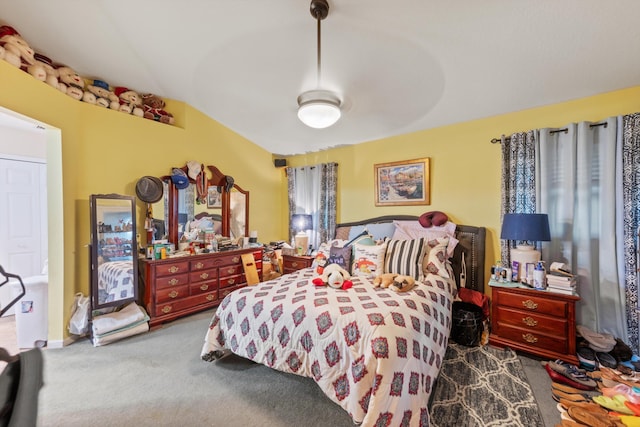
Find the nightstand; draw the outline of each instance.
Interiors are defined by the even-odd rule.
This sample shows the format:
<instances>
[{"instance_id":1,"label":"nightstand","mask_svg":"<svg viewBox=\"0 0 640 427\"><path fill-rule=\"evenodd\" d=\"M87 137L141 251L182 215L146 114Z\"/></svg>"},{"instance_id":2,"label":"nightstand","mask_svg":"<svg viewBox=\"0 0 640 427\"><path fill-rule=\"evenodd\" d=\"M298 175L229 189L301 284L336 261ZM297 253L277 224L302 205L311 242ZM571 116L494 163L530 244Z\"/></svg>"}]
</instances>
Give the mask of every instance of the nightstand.
<instances>
[{"instance_id":1,"label":"nightstand","mask_svg":"<svg viewBox=\"0 0 640 427\"><path fill-rule=\"evenodd\" d=\"M516 350L532 354L547 359L560 359L576 365L580 364L576 355L576 334L575 303L580 300L578 296L560 294L547 291L508 287L492 286L491 332L488 343L501 347L509 347Z\"/></svg>"},{"instance_id":2,"label":"nightstand","mask_svg":"<svg viewBox=\"0 0 640 427\"><path fill-rule=\"evenodd\" d=\"M293 272L304 268L311 267L313 259L313 256L295 255L286 255L282 254L283 262L283 273L285 274Z\"/></svg>"}]
</instances>

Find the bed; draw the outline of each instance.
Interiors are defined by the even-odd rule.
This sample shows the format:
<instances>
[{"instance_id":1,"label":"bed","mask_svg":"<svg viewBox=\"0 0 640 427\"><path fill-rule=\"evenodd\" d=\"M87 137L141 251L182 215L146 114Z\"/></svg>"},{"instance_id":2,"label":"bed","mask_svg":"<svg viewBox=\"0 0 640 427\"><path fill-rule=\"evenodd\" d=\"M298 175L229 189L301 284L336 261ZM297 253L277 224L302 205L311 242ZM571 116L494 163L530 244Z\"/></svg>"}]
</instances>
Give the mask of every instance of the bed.
<instances>
[{"instance_id":1,"label":"bed","mask_svg":"<svg viewBox=\"0 0 640 427\"><path fill-rule=\"evenodd\" d=\"M327 396L347 411L355 423L366 426L377 425L429 426L429 400L445 354L451 327L451 307L461 282L468 288L482 291L484 287L484 251L485 229L481 227L454 225L456 245L449 260L449 239L429 240L430 248L425 256L438 266L422 270L420 279L411 291L400 293L374 286L371 275L355 275L351 277L353 287L345 290L312 285L312 280L319 275L313 266L262 283L237 290L226 297L216 311L207 330L201 356L206 361L214 361L232 353L281 371L313 378ZM386 216L336 226L336 238L343 240L363 232L395 226L397 221L418 222L415 216Z\"/></svg>"}]
</instances>

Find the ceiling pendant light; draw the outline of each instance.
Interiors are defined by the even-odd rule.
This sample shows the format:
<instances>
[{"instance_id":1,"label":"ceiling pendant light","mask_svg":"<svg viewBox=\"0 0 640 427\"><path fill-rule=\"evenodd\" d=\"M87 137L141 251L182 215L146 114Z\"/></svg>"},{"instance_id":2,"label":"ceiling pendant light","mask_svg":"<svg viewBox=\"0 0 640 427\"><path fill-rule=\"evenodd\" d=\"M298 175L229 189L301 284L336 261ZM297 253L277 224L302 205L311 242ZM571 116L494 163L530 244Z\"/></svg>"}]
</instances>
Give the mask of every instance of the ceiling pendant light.
<instances>
[{"instance_id":1,"label":"ceiling pendant light","mask_svg":"<svg viewBox=\"0 0 640 427\"><path fill-rule=\"evenodd\" d=\"M311 0L310 10L311 14L317 21L317 85L318 89L307 91L298 96L298 118L306 125L313 128L319 129L328 127L336 123L341 118L341 101L337 94L327 90L319 89L320 85L321 69L321 21L327 17L329 9L328 0Z\"/></svg>"}]
</instances>

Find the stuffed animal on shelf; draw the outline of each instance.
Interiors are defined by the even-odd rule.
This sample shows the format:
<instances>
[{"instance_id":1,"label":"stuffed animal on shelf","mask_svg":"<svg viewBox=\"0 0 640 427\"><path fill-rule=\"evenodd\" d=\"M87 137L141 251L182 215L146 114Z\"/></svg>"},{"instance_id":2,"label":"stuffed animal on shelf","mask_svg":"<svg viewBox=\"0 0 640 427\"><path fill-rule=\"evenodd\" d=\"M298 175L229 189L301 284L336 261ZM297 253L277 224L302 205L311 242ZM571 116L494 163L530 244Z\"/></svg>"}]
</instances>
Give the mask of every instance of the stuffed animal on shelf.
<instances>
[{"instance_id":1,"label":"stuffed animal on shelf","mask_svg":"<svg viewBox=\"0 0 640 427\"><path fill-rule=\"evenodd\" d=\"M101 80L95 79L86 79L85 82L87 91L93 94L96 98L95 104L102 107L117 110L119 110L120 106L119 98L115 94L110 88L109 84Z\"/></svg>"},{"instance_id":2,"label":"stuffed animal on shelf","mask_svg":"<svg viewBox=\"0 0 640 427\"><path fill-rule=\"evenodd\" d=\"M144 112L142 108L142 100L139 94L135 91L128 88L119 86L114 89L114 93L118 96L120 105L119 111L123 112L127 114L131 114L140 117L144 117Z\"/></svg>"},{"instance_id":3,"label":"stuffed animal on shelf","mask_svg":"<svg viewBox=\"0 0 640 427\"><path fill-rule=\"evenodd\" d=\"M350 288L354 285L350 279L350 274L343 268L337 264L328 264L324 269L321 277L313 279L312 283L317 286L324 286L326 285L336 289L341 289L345 290Z\"/></svg>"},{"instance_id":4,"label":"stuffed animal on shelf","mask_svg":"<svg viewBox=\"0 0 640 427\"><path fill-rule=\"evenodd\" d=\"M374 286L374 287L378 287L387 288L393 284L394 280L398 275L394 273L384 273L375 277L373 282Z\"/></svg>"},{"instance_id":5,"label":"stuffed animal on shelf","mask_svg":"<svg viewBox=\"0 0 640 427\"><path fill-rule=\"evenodd\" d=\"M85 84L84 80L75 70L70 67L62 65L64 66L58 66L57 68L59 75L59 82L63 84L65 88L64 92L69 96L77 100L83 100L85 93Z\"/></svg>"},{"instance_id":6,"label":"stuffed animal on shelf","mask_svg":"<svg viewBox=\"0 0 640 427\"><path fill-rule=\"evenodd\" d=\"M415 285L415 280L413 277L404 275L397 275L394 279L392 284L388 288L396 292L405 292L411 290Z\"/></svg>"},{"instance_id":7,"label":"stuffed animal on shelf","mask_svg":"<svg viewBox=\"0 0 640 427\"><path fill-rule=\"evenodd\" d=\"M46 56L36 52L34 55L36 65L40 66L44 70L45 76L43 81L49 85L61 91L61 86L59 80L59 74L58 70L54 67L51 59ZM28 72L33 75L38 70L32 66Z\"/></svg>"},{"instance_id":8,"label":"stuffed animal on shelf","mask_svg":"<svg viewBox=\"0 0 640 427\"><path fill-rule=\"evenodd\" d=\"M142 101L144 112L144 117L151 120L158 121L165 124L174 124L174 118L172 114L164 110L165 106L165 101L158 96L150 93L142 94Z\"/></svg>"},{"instance_id":9,"label":"stuffed animal on shelf","mask_svg":"<svg viewBox=\"0 0 640 427\"><path fill-rule=\"evenodd\" d=\"M4 49L4 60L8 62L12 65L23 70L23 71L28 72L28 67L35 64L34 51L16 30L12 26L4 25L0 27L0 44ZM33 72L37 75L41 75L45 71L36 66Z\"/></svg>"}]
</instances>

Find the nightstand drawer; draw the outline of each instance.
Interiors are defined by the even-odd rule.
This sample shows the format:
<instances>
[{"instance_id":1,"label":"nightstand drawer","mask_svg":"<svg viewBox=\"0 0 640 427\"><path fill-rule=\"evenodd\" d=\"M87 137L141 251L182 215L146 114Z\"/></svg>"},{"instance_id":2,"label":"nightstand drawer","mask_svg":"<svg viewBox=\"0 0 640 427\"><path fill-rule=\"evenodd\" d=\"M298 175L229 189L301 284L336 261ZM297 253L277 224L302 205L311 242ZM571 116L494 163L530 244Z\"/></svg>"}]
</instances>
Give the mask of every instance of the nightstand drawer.
<instances>
[{"instance_id":1,"label":"nightstand drawer","mask_svg":"<svg viewBox=\"0 0 640 427\"><path fill-rule=\"evenodd\" d=\"M568 309L568 302L550 298L546 295L535 296L529 295L521 295L513 293L503 292L499 292L497 304L501 306L511 307L517 309L546 314L552 316L566 318Z\"/></svg>"},{"instance_id":2,"label":"nightstand drawer","mask_svg":"<svg viewBox=\"0 0 640 427\"><path fill-rule=\"evenodd\" d=\"M530 328L525 329L498 322L497 327L497 334L502 338L524 346L530 346L538 350L544 349L559 353L568 353L568 342L565 336L554 335L552 336L541 333L534 329Z\"/></svg>"},{"instance_id":3,"label":"nightstand drawer","mask_svg":"<svg viewBox=\"0 0 640 427\"><path fill-rule=\"evenodd\" d=\"M532 330L536 332L565 337L567 333L567 320L563 318L551 317L523 310L518 310L502 306L496 308L495 316L501 324L506 324L518 327Z\"/></svg>"}]
</instances>

